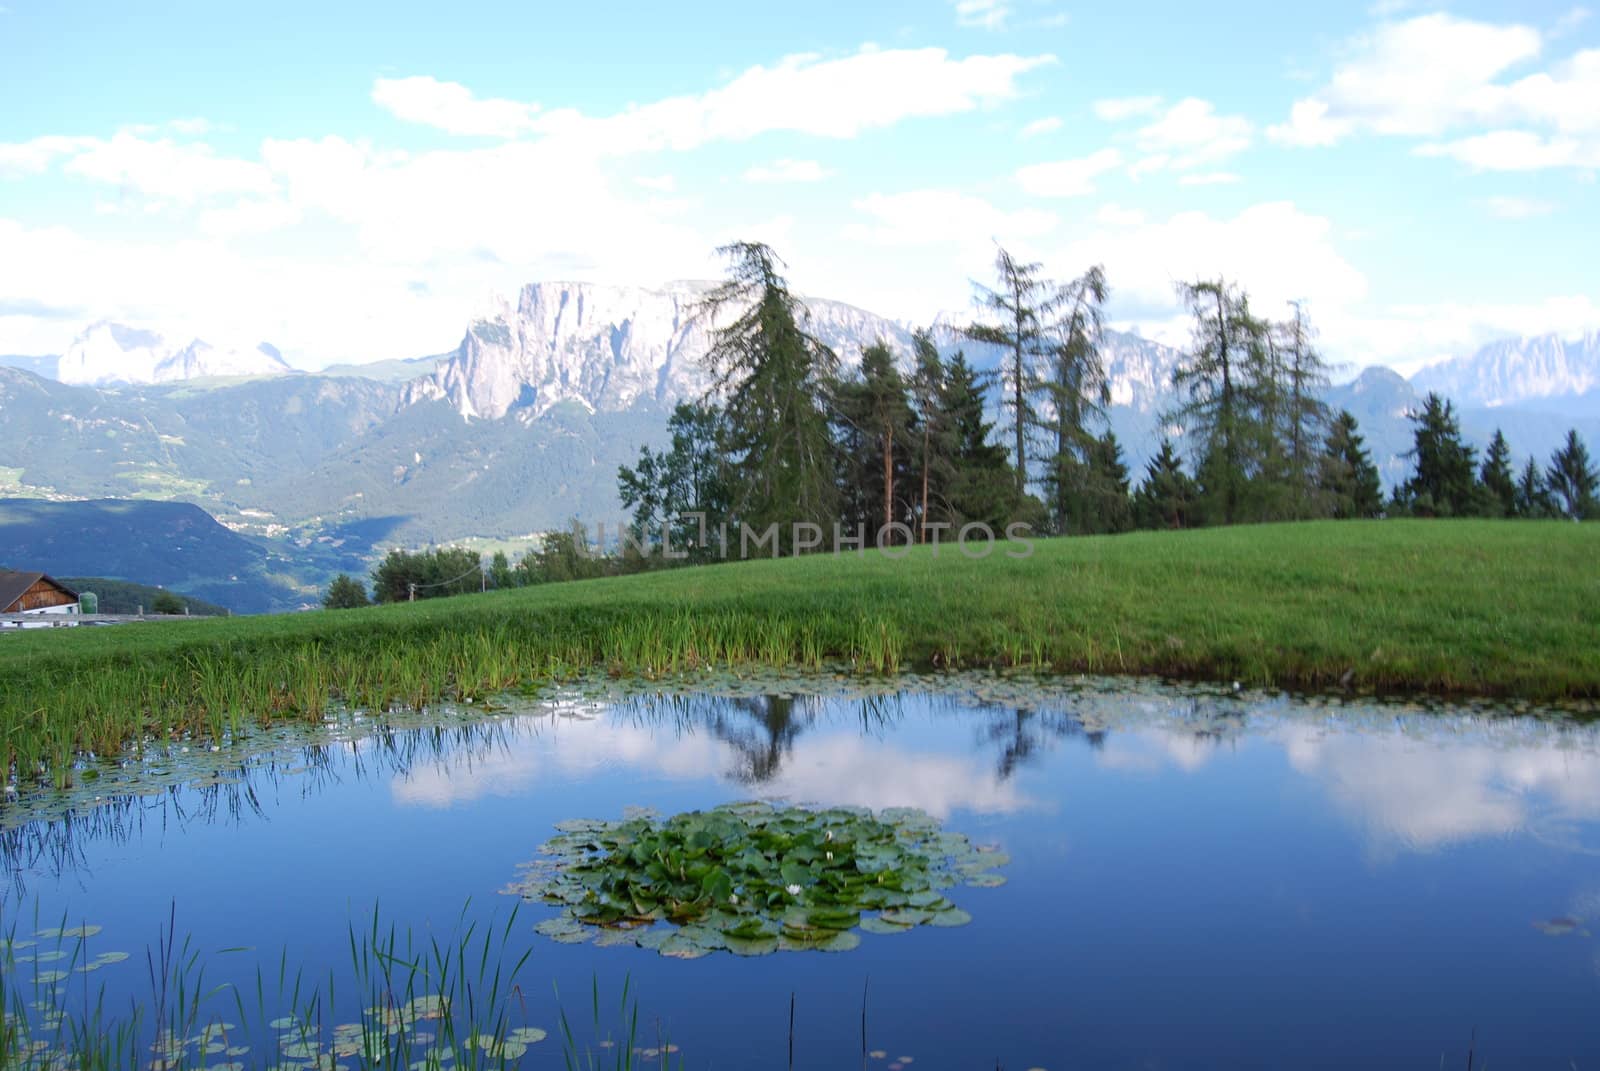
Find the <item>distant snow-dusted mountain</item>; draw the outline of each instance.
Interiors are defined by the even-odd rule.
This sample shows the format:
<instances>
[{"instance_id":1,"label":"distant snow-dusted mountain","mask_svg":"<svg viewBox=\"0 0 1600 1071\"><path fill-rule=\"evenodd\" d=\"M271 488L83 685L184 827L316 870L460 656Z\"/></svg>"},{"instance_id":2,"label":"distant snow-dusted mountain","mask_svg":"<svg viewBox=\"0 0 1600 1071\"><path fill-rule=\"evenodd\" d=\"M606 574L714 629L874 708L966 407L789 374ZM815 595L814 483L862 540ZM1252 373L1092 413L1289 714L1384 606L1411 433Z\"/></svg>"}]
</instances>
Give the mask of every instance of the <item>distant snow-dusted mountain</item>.
<instances>
[{"instance_id":1,"label":"distant snow-dusted mountain","mask_svg":"<svg viewBox=\"0 0 1600 1071\"><path fill-rule=\"evenodd\" d=\"M516 410L533 417L564 401L577 401L594 412L620 412L644 401L663 405L702 393L709 383L702 361L710 345L710 326L695 316L696 308L712 283L680 282L657 289L578 283L536 283L525 286L514 303L506 301L469 327L458 349L432 373L408 387L406 403L445 398L464 416L494 419ZM1180 352L1128 333L1107 331L1104 350L1113 404L1150 414L1163 406ZM857 362L863 348L881 340L908 362L913 335L906 325L838 301L806 297L807 329L836 351L847 367ZM996 348L966 341L955 325L941 324L932 331L936 344L945 355L962 348L977 367L995 368L1003 357Z\"/></svg>"},{"instance_id":2,"label":"distant snow-dusted mountain","mask_svg":"<svg viewBox=\"0 0 1600 1071\"><path fill-rule=\"evenodd\" d=\"M445 398L464 416L495 419L514 411L533 417L564 401L576 401L595 413L621 411L643 401L664 404L701 394L710 383L701 362L710 345L710 326L695 311L712 283L680 282L657 289L584 283L549 282L526 285L513 303L506 300L468 329L458 349L433 372L407 390L406 403ZM809 329L848 362L858 359L861 348L880 338L899 351L909 352L910 335L901 325L840 302L808 299Z\"/></svg>"},{"instance_id":3,"label":"distant snow-dusted mountain","mask_svg":"<svg viewBox=\"0 0 1600 1071\"><path fill-rule=\"evenodd\" d=\"M1433 391L1452 399L1458 406L1492 408L1515 405L1600 416L1600 332L1593 332L1571 340L1552 334L1496 341L1467 356L1455 357L1424 368L1412 376L1411 383L1422 393Z\"/></svg>"},{"instance_id":4,"label":"distant snow-dusted mountain","mask_svg":"<svg viewBox=\"0 0 1600 1071\"><path fill-rule=\"evenodd\" d=\"M293 371L275 348L264 343L254 347L218 347L199 339L177 344L158 333L103 320L90 326L72 342L59 361L55 377L64 383L77 385L152 384L211 377L236 377L282 375Z\"/></svg>"}]
</instances>

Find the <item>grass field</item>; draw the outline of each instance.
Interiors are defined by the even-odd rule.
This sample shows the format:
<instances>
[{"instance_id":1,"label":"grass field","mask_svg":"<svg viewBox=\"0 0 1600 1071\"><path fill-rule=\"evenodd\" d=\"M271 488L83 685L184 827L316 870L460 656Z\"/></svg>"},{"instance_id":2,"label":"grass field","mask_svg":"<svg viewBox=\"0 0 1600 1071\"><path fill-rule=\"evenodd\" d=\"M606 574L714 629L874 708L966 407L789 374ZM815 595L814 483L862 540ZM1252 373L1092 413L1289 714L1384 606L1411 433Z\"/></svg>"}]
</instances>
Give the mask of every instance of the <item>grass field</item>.
<instances>
[{"instance_id":1,"label":"grass field","mask_svg":"<svg viewBox=\"0 0 1600 1071\"><path fill-rule=\"evenodd\" d=\"M260 718L323 718L331 698L366 709L486 694L602 665L623 673L658 674L708 666L850 662L864 672L891 672L902 666L1030 666L1064 672L1133 673L1238 681L1244 685L1560 699L1600 697L1600 526L1553 522L1329 522L1037 541L1032 557L967 559L951 547L892 560L876 553L741 563L541 587L363 610L0 636L0 723L6 760L22 771L48 770L60 780L81 751L107 752L145 734L223 733Z\"/></svg>"}]
</instances>

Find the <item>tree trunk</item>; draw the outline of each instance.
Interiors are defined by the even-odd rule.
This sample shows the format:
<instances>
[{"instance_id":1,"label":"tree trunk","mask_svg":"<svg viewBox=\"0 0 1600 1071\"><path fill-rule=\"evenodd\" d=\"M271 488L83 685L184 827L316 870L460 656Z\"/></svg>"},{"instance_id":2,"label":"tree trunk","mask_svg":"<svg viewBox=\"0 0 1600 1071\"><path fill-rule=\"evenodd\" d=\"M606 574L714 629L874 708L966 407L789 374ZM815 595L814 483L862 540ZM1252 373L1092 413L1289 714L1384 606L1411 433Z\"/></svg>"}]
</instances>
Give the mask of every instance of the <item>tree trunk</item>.
<instances>
[{"instance_id":1,"label":"tree trunk","mask_svg":"<svg viewBox=\"0 0 1600 1071\"><path fill-rule=\"evenodd\" d=\"M884 526L886 530L893 520L893 429L891 425L885 427L884 472Z\"/></svg>"}]
</instances>

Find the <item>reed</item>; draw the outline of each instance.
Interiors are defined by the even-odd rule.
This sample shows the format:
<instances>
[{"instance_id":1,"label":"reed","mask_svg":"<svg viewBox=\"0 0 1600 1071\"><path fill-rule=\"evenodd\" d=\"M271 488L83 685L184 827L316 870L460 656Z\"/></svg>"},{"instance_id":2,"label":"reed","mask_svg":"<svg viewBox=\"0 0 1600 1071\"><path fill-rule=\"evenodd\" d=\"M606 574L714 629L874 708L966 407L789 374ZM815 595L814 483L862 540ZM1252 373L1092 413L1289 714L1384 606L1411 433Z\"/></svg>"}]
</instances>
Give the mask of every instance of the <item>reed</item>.
<instances>
[{"instance_id":1,"label":"reed","mask_svg":"<svg viewBox=\"0 0 1600 1071\"><path fill-rule=\"evenodd\" d=\"M375 1071L507 1068L517 1066L527 1049L545 1038L546 1031L528 1025L520 980L533 949L509 958L519 914L514 907L503 921L469 921L469 902L448 935L421 940L410 930L384 924L377 905L363 925L349 924L347 970L314 983L283 949L273 969L257 963L252 983L214 982L214 965L191 936L179 936L172 916L145 955L146 989L118 1014L109 1012L104 986L90 986L91 972L77 970L90 961L92 934L62 924L42 932L56 932L51 972L20 970L18 920L11 919L0 954L0 1066L25 1071L108 1071L147 1066L173 1071L232 1065L266 1069L349 1066ZM216 956L242 956L248 949L225 949ZM36 913L29 934L40 930Z\"/></svg>"}]
</instances>

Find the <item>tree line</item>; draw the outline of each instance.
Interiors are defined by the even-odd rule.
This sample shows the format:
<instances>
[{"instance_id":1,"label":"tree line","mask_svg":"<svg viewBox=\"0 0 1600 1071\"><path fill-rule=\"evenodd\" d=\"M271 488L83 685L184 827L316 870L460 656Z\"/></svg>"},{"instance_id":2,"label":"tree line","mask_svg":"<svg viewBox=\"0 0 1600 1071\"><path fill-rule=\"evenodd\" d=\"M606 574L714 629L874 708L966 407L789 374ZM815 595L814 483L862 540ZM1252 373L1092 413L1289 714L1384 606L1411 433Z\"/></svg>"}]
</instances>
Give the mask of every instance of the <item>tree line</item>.
<instances>
[{"instance_id":1,"label":"tree line","mask_svg":"<svg viewBox=\"0 0 1600 1071\"><path fill-rule=\"evenodd\" d=\"M704 398L678 403L668 421L668 446L641 449L636 464L618 469L618 494L632 521L619 546L597 554L583 525L552 534L514 565L499 553L487 565L466 551L392 552L373 574L373 598L380 602L593 576L729 557L728 530L775 531L771 554L818 549L794 533L808 531L875 545L872 533L891 532L894 542L928 543L978 523L998 533L1019 522L1037 534L1071 535L1299 519L1440 516L1596 518L1597 472L1575 430L1543 469L1532 460L1514 474L1510 446L1498 431L1482 459L1463 441L1452 403L1431 393L1414 415L1413 473L1387 497L1354 415L1330 410L1322 397L1331 377L1306 308L1295 304L1283 321L1256 314L1244 289L1220 277L1177 284L1192 323L1192 341L1172 377L1177 400L1160 418L1168 434L1135 483L1106 417L1110 386L1102 340L1109 283L1098 265L1063 283L1000 248L991 285L975 285L981 318L960 331L965 340L999 351L999 368L980 371L961 349L943 356L930 330L915 331L905 366L883 340L864 348L858 367L846 373L836 353L811 332L805 304L790 290L777 254L760 242L723 246L729 277L705 295L697 314L714 327L705 361L712 385Z\"/></svg>"}]
</instances>

